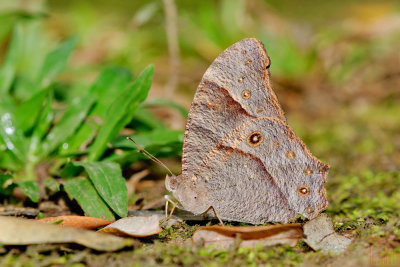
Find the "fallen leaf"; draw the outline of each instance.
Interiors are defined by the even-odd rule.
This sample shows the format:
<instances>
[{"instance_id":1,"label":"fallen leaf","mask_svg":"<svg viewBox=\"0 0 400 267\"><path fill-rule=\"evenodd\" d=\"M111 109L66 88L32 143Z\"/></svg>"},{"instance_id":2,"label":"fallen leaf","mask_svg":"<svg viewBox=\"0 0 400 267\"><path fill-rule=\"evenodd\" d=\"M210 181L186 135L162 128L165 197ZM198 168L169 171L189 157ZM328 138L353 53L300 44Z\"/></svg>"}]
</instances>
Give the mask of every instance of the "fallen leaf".
<instances>
[{"instance_id":1,"label":"fallen leaf","mask_svg":"<svg viewBox=\"0 0 400 267\"><path fill-rule=\"evenodd\" d=\"M151 216L141 216L129 217L123 218L99 230L98 232L114 234L114 235L123 236L141 237L145 237L157 234L161 232L161 229L159 225L159 218L156 214Z\"/></svg>"},{"instance_id":2,"label":"fallen leaf","mask_svg":"<svg viewBox=\"0 0 400 267\"><path fill-rule=\"evenodd\" d=\"M126 185L128 190L128 198L132 196L135 193L137 184L145 177L151 172L147 169L145 169L141 171L134 174L126 181Z\"/></svg>"},{"instance_id":3,"label":"fallen leaf","mask_svg":"<svg viewBox=\"0 0 400 267\"><path fill-rule=\"evenodd\" d=\"M148 216L153 215L158 217L160 221L160 226L163 228L178 227L184 220L180 217L174 215L177 213L181 213L179 212L174 212L174 214L170 216L169 216L167 220L165 218L165 211L141 210L137 211L129 211L129 216Z\"/></svg>"},{"instance_id":4,"label":"fallen leaf","mask_svg":"<svg viewBox=\"0 0 400 267\"><path fill-rule=\"evenodd\" d=\"M72 216L65 216L49 217L38 220L38 221L42 222L51 223L57 223L58 225L74 227L75 228L86 229L91 230L89 229L94 229L108 225L112 223L112 221L110 221L98 218L86 216L76 216L70 215Z\"/></svg>"},{"instance_id":5,"label":"fallen leaf","mask_svg":"<svg viewBox=\"0 0 400 267\"><path fill-rule=\"evenodd\" d=\"M33 244L56 243L76 243L100 251L113 251L121 249L126 246L130 246L133 244L133 240L103 234L91 231L81 229L77 229L69 227L62 227L52 224L47 224L33 220L0 216L0 243L6 245L26 245Z\"/></svg>"},{"instance_id":6,"label":"fallen leaf","mask_svg":"<svg viewBox=\"0 0 400 267\"><path fill-rule=\"evenodd\" d=\"M227 248L233 243L239 234L241 240L240 247L253 247L259 244L270 246L278 244L287 244L290 246L295 246L299 240L303 235L303 231L301 225L297 224L287 224L283 225L259 226L241 226L237 227L215 226L207 226L201 227L194 233L192 239L194 243L203 241L205 246L215 243L218 248Z\"/></svg>"},{"instance_id":7,"label":"fallen leaf","mask_svg":"<svg viewBox=\"0 0 400 267\"><path fill-rule=\"evenodd\" d=\"M345 252L348 246L351 244L355 237L350 235L346 236L336 233L331 219L327 214L320 214L319 216L313 219L308 222L303 226L305 238L304 241L314 250L320 250L325 253L332 253L337 254Z\"/></svg>"}]
</instances>

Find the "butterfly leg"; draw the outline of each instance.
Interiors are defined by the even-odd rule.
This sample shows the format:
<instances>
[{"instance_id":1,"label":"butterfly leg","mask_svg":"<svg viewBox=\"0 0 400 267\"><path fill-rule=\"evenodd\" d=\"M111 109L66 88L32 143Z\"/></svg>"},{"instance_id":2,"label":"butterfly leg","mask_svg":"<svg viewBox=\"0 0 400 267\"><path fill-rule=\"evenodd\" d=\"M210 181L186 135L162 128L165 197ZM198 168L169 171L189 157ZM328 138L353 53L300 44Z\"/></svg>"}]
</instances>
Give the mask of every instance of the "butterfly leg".
<instances>
[{"instance_id":1,"label":"butterfly leg","mask_svg":"<svg viewBox=\"0 0 400 267\"><path fill-rule=\"evenodd\" d=\"M224 225L224 224L220 217L219 216L217 212L217 211L213 205L211 205L206 211L201 214L204 215L211 209L213 210L215 215L219 221L219 222L223 227Z\"/></svg>"},{"instance_id":2,"label":"butterfly leg","mask_svg":"<svg viewBox=\"0 0 400 267\"><path fill-rule=\"evenodd\" d=\"M165 206L165 219L169 219L172 216L173 212L178 205L179 205L178 202L173 202L175 201L170 200L168 196L165 196L166 201ZM170 202L173 205L169 215L168 214L168 206Z\"/></svg>"}]
</instances>

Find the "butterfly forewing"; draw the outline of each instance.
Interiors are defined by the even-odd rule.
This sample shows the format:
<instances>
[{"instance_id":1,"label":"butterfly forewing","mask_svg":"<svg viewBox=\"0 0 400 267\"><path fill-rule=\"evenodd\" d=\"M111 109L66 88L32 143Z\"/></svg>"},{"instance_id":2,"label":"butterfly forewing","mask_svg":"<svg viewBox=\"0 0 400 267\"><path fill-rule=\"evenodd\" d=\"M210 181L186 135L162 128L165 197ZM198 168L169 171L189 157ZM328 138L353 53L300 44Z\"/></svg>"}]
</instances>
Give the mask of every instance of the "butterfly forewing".
<instances>
[{"instance_id":1,"label":"butterfly forewing","mask_svg":"<svg viewBox=\"0 0 400 267\"><path fill-rule=\"evenodd\" d=\"M183 181L190 179L199 167L206 154L219 143L224 136L247 120L256 117L274 117L286 121L282 110L272 89L269 72L270 61L261 42L253 38L243 40L233 45L227 49L213 62L204 75L194 97L188 118L186 129L183 150L182 167Z\"/></svg>"}]
</instances>

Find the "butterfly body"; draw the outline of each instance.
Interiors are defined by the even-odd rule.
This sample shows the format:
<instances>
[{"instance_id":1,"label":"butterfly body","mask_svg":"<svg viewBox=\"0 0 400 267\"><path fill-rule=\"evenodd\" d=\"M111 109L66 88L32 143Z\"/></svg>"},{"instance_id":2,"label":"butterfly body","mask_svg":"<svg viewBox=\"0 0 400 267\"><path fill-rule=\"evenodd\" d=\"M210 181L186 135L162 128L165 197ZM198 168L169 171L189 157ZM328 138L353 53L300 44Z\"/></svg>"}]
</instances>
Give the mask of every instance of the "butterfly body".
<instances>
[{"instance_id":1,"label":"butterfly body","mask_svg":"<svg viewBox=\"0 0 400 267\"><path fill-rule=\"evenodd\" d=\"M299 213L308 218L313 218L328 205L324 185L329 166L312 156L304 144L287 124L284 114L272 89L269 70L270 60L261 42L252 38L243 40L228 48L213 62L204 75L197 90L190 110L185 133L181 175L166 178L166 187L182 205L184 209L199 215L212 206L222 219L258 224L270 221L285 222L294 217Z\"/></svg>"}]
</instances>

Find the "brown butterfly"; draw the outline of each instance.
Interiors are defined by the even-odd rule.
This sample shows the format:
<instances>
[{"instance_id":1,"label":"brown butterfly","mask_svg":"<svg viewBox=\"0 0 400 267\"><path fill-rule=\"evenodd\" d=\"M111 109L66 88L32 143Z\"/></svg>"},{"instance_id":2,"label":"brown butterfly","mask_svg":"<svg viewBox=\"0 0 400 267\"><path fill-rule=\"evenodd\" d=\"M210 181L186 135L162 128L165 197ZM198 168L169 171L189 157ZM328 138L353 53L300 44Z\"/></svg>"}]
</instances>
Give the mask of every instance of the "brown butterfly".
<instances>
[{"instance_id":1,"label":"brown butterfly","mask_svg":"<svg viewBox=\"0 0 400 267\"><path fill-rule=\"evenodd\" d=\"M287 124L286 119L272 88L269 69L270 60L261 42L252 38L239 41L224 51L211 65L204 74L193 100L187 122L183 147L182 172L180 176L166 176L166 187L186 210L196 214L206 213L211 207L220 219L258 224L272 221L285 222L299 214L310 219L314 217L327 207L326 191L324 187L329 166L315 158Z\"/></svg>"}]
</instances>

